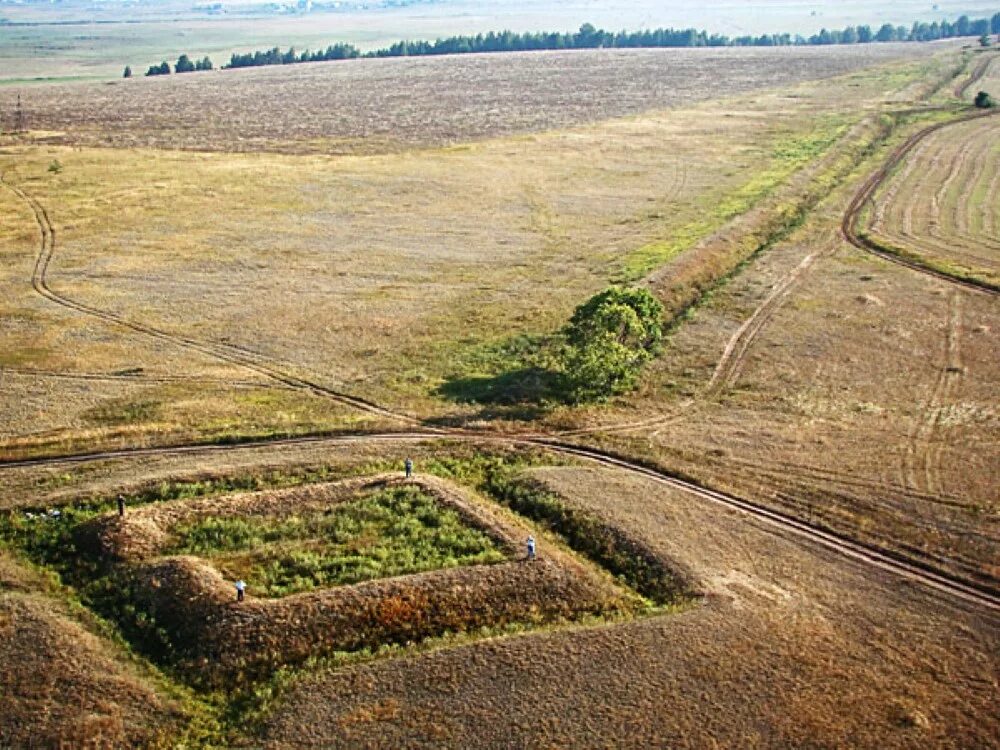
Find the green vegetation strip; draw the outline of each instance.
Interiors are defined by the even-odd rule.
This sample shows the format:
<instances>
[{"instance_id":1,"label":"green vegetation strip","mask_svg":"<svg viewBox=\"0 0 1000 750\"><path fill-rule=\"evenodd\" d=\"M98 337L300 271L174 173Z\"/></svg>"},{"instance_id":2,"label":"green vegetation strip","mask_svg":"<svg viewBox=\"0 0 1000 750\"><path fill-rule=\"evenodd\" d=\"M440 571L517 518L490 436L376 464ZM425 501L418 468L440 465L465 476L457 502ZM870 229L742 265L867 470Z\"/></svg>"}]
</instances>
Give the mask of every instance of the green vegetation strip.
<instances>
[{"instance_id":1,"label":"green vegetation strip","mask_svg":"<svg viewBox=\"0 0 1000 750\"><path fill-rule=\"evenodd\" d=\"M703 204L703 217L674 229L670 238L640 247L627 255L615 278L617 283L628 283L638 281L721 229L726 223L748 211L769 196L793 174L825 154L850 127L839 118L829 118L811 132L804 135L782 138L772 147L768 158L761 160L769 166L757 168L749 182L720 198L714 196Z\"/></svg>"}]
</instances>

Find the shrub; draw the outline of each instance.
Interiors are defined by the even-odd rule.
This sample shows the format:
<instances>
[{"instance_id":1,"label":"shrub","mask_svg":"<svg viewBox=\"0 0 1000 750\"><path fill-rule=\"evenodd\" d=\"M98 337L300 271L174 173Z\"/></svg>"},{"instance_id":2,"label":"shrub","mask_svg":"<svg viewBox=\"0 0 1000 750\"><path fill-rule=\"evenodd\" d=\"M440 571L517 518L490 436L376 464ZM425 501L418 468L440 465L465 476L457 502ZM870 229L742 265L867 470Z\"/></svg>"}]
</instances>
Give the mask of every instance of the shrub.
<instances>
[{"instance_id":1,"label":"shrub","mask_svg":"<svg viewBox=\"0 0 1000 750\"><path fill-rule=\"evenodd\" d=\"M169 63L164 61L159 65L151 65L147 71L146 76L166 75L171 73L171 69Z\"/></svg>"},{"instance_id":2,"label":"shrub","mask_svg":"<svg viewBox=\"0 0 1000 750\"><path fill-rule=\"evenodd\" d=\"M194 72L196 68L194 63L187 54L181 54L175 65L175 72L178 73Z\"/></svg>"},{"instance_id":3,"label":"shrub","mask_svg":"<svg viewBox=\"0 0 1000 750\"><path fill-rule=\"evenodd\" d=\"M975 98L974 103L977 108L986 109L992 108L996 106L995 100L991 97L989 93L985 91L980 91Z\"/></svg>"}]
</instances>

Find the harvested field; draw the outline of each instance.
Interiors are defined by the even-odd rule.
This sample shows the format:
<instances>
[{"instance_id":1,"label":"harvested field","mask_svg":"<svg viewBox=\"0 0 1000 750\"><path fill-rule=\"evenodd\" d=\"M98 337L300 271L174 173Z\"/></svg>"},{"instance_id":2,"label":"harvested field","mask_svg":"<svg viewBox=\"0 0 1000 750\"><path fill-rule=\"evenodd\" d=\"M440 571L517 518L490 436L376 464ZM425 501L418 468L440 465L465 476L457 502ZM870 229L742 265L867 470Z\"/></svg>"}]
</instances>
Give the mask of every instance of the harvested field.
<instances>
[{"instance_id":1,"label":"harvested field","mask_svg":"<svg viewBox=\"0 0 1000 750\"><path fill-rule=\"evenodd\" d=\"M942 45L880 44L849 50L822 47L761 49L617 50L527 53L306 64L266 69L225 71L163 79L137 79L111 84L33 87L24 101L31 129L49 132L47 142L128 148L145 147L192 149L202 151L266 151L321 153L359 153L388 152L561 128L715 99L723 92L726 97L836 76L892 60L925 59L942 49ZM14 90L0 90L0 112L12 109Z\"/></svg>"},{"instance_id":2,"label":"harvested field","mask_svg":"<svg viewBox=\"0 0 1000 750\"><path fill-rule=\"evenodd\" d=\"M1000 473L1000 426L996 412L998 308L992 296L959 288L859 252L839 237L838 226L851 189L833 192L802 228L764 254L696 311L677 331L640 394L622 402L615 429L614 409L601 415L608 426L589 439L617 452L647 458L711 486L772 505L807 520L931 564L996 590L998 584L997 551L1000 540L996 501L996 478Z\"/></svg>"},{"instance_id":3,"label":"harvested field","mask_svg":"<svg viewBox=\"0 0 1000 750\"><path fill-rule=\"evenodd\" d=\"M1 649L0 685L28 698L73 695L74 685L94 685L94 701L57 715L36 699L0 708L0 727L41 725L53 740L77 738L78 714L98 714L83 727L92 739L107 725L119 744L184 746L353 747L993 747L999 734L999 442L997 298L883 259L844 239L860 187L916 131L964 112L952 98L971 73L993 76L980 54L947 45L871 45L849 49L716 50L499 56L310 66L125 82L103 88L33 88L31 134L0 143L0 456L0 533L16 561L0 553L0 631L17 608L19 644L58 629L22 604L43 602L88 650L70 679L51 690L38 680L38 655ZM588 407L480 398L565 323L574 307L610 282L648 283L668 306L669 339L634 393ZM938 170L940 215L914 233L959 254L987 237L989 134L971 128L993 120L943 127L910 172ZM361 567L385 553L383 524L357 524L335 544L320 537L370 500L401 494L435 506L400 503L400 523L442 528L470 559L404 534L426 553L353 578L330 562L346 548ZM929 187L899 173L880 195L888 222ZM192 445L301 433L343 433L254 445ZM119 714L104 704L105 685L123 675ZM527 534L540 538L540 560L520 560ZM234 602L234 576L251 578L247 600ZM404 456L416 460L417 480L399 478ZM128 494L124 520L112 515L116 493ZM141 657L118 658L120 637Z\"/></svg>"},{"instance_id":4,"label":"harvested field","mask_svg":"<svg viewBox=\"0 0 1000 750\"><path fill-rule=\"evenodd\" d=\"M51 226L45 282L50 293L102 314L57 308L27 285L40 249L31 204L9 189L0 194L7 254L1 378L17 397L6 402L4 446L10 456L67 449L79 436L91 444L160 443L191 438L200 420L206 438L382 428L395 423L381 414L352 413L315 387L370 399L411 417L474 418L475 383L509 368L519 344L556 331L579 302L612 280L634 280L671 259L689 267L677 299L720 269L714 262L683 256L700 240L764 201L782 207L825 187L794 175L815 159L861 148L872 127L847 144L841 142L866 110L877 111L888 95L950 74L956 61L949 55L730 101L722 118L714 104L555 132L410 153L336 158L19 147L5 157L5 183L41 205ZM199 381L157 382L183 375ZM152 337L135 326L155 328Z\"/></svg>"},{"instance_id":5,"label":"harvested field","mask_svg":"<svg viewBox=\"0 0 1000 750\"><path fill-rule=\"evenodd\" d=\"M945 128L927 138L907 157L900 170L878 195L870 216L869 237L879 244L906 257L913 257L937 269L960 276L980 280L1000 288L1000 157L1000 118L992 117Z\"/></svg>"},{"instance_id":6,"label":"harvested field","mask_svg":"<svg viewBox=\"0 0 1000 750\"><path fill-rule=\"evenodd\" d=\"M283 699L264 729L268 747L447 747L574 746L764 747L807 746L903 747L967 745L989 747L1000 729L990 708L996 698L998 619L969 611L784 539L742 517L615 471L562 469L535 473L567 499L606 516L693 571L708 594L704 606L680 615L617 626L518 637L390 662L356 666L303 681Z\"/></svg>"}]
</instances>

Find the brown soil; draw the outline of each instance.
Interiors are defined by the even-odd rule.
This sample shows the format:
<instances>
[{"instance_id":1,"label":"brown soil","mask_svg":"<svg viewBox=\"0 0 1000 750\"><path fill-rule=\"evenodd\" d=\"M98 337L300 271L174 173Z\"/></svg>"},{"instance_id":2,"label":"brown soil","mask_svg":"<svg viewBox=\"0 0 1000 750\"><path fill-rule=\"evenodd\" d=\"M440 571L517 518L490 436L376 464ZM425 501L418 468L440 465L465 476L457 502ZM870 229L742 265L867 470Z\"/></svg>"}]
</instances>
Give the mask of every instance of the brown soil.
<instances>
[{"instance_id":1,"label":"brown soil","mask_svg":"<svg viewBox=\"0 0 1000 750\"><path fill-rule=\"evenodd\" d=\"M30 129L53 132L50 142L123 147L149 146L198 150L369 153L559 128L804 81L832 77L888 60L926 57L940 50L940 45L874 44L849 49L815 47L767 49L615 50L531 53L322 63L126 81L115 84L34 87L24 102ZM15 91L0 92L0 110L11 111Z\"/></svg>"}]
</instances>

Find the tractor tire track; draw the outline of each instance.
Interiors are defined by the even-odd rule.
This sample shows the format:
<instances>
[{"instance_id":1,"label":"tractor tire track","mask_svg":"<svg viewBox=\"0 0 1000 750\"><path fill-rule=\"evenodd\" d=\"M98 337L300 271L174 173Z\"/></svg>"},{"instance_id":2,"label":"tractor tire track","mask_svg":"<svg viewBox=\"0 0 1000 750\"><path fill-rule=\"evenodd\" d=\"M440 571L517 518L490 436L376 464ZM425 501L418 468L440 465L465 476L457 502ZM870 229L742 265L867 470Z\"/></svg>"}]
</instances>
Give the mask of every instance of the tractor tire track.
<instances>
[{"instance_id":1,"label":"tractor tire track","mask_svg":"<svg viewBox=\"0 0 1000 750\"><path fill-rule=\"evenodd\" d=\"M291 386L271 382L248 380L231 380L193 375L148 375L137 373L65 372L34 368L14 368L0 366L0 375L26 376L53 379L90 381L99 382L128 382L136 384L165 384L188 383L207 385L221 385L229 387L254 388L274 388L286 390L293 390Z\"/></svg>"},{"instance_id":2,"label":"tractor tire track","mask_svg":"<svg viewBox=\"0 0 1000 750\"><path fill-rule=\"evenodd\" d=\"M944 147L939 144L931 159L925 158L927 140L911 154L901 172L895 175L875 203L874 218L868 225L871 234L927 251L939 251L946 257L957 253L962 260L986 268L991 266L990 249L1000 245L986 235L976 236L969 231L972 215L977 202L970 199L987 172L979 167L991 148L991 141L995 136L992 128L982 128L983 132L973 134L959 151L947 156L942 153ZM931 195L928 207L918 200L898 201L900 193L913 196ZM922 167L920 175L911 181L911 173L918 166ZM945 210L948 194L954 195L955 201ZM914 214L920 211L920 226L914 227ZM886 218L896 219L896 228L887 225Z\"/></svg>"},{"instance_id":3,"label":"tractor tire track","mask_svg":"<svg viewBox=\"0 0 1000 750\"><path fill-rule=\"evenodd\" d=\"M793 289L818 259L832 255L836 250L836 244L832 243L810 253L789 273L776 284L768 296L741 325L729 340L706 388L705 396L712 397L733 386L740 374L748 351L760 332L785 302Z\"/></svg>"},{"instance_id":4,"label":"tractor tire track","mask_svg":"<svg viewBox=\"0 0 1000 750\"><path fill-rule=\"evenodd\" d=\"M960 100L964 100L970 88L976 83L984 77L987 71L993 62L999 58L995 56L988 56L980 60L967 79L956 86L953 93L956 98Z\"/></svg>"},{"instance_id":5,"label":"tractor tire track","mask_svg":"<svg viewBox=\"0 0 1000 750\"><path fill-rule=\"evenodd\" d=\"M0 183L27 204L33 213L40 232L40 248L34 265L31 282L34 290L45 299L60 306L126 329L247 369L285 386L315 395L364 412L417 427L422 424L419 419L392 411L368 400L338 391L284 371L259 355L237 347L213 342L205 342L166 331L72 299L53 291L47 283L47 272L56 247L56 231L44 206L22 188L5 181L0 174Z\"/></svg>"},{"instance_id":6,"label":"tractor tire track","mask_svg":"<svg viewBox=\"0 0 1000 750\"><path fill-rule=\"evenodd\" d=\"M903 459L903 481L908 488L933 495L940 492L939 471L942 448L938 436L943 417L949 405L949 400L954 389L963 376L960 345L961 329L961 296L957 291L951 296L944 344L943 363L938 372L931 394L919 412L914 426L910 431Z\"/></svg>"},{"instance_id":7,"label":"tractor tire track","mask_svg":"<svg viewBox=\"0 0 1000 750\"><path fill-rule=\"evenodd\" d=\"M996 218L997 212L997 206L1000 205L1000 163L998 163L994 174L988 188L982 211L982 218L983 234L986 236L997 236Z\"/></svg>"},{"instance_id":8,"label":"tractor tire track","mask_svg":"<svg viewBox=\"0 0 1000 750\"><path fill-rule=\"evenodd\" d=\"M945 345L945 363L942 373L943 382L933 412L929 416L930 421L929 425L927 447L924 460L925 479L928 492L938 495L941 491L941 462L944 444L939 437L943 423L957 387L964 377L965 371L961 353L962 319L961 308L962 296L957 292L951 297Z\"/></svg>"},{"instance_id":9,"label":"tractor tire track","mask_svg":"<svg viewBox=\"0 0 1000 750\"><path fill-rule=\"evenodd\" d=\"M923 236L918 236L910 230L908 237L914 246L923 245L929 248L945 251L957 249L979 261L989 263L990 251L1000 246L995 240L988 236L975 236L969 232L969 218L976 204L974 198L977 187L984 172L981 167L988 159L996 134L991 128L983 128L984 132L973 134L952 159L947 178L941 182L932 199ZM947 195L957 183L956 199L948 212L942 211L942 205L947 204ZM923 176L924 184L934 179L927 169ZM976 250L987 250L986 256L976 254ZM914 194L919 195L921 185L917 185Z\"/></svg>"},{"instance_id":10,"label":"tractor tire track","mask_svg":"<svg viewBox=\"0 0 1000 750\"><path fill-rule=\"evenodd\" d=\"M639 475L753 518L782 532L836 553L843 557L986 609L1000 612L1000 592L993 586L966 581L877 546L865 544L748 500L707 488L664 471L602 451L540 437L507 438L479 435L460 430L443 429L434 431L391 433L352 434L337 437L311 436L296 438L248 442L235 445L194 445L95 452L51 458L40 458L0 462L0 472L18 467L72 465L92 461L158 455L200 455L259 447L301 446L375 442L423 441L442 438L465 443L518 445L539 448ZM223 359L213 346L175 336L131 322L61 297L50 291L44 283L44 272L51 257L54 234L41 208L43 219L36 213L43 237L43 247L38 259L33 284L39 293L57 303L126 327L187 346ZM844 217L842 231L846 239L859 248L897 262L904 260L864 244L856 236L856 226L861 209L904 157L930 133L957 122L995 113L987 113L933 126L913 136L897 150L884 167L869 178L857 193ZM315 385L281 373L277 375L261 369L259 363L228 360L300 388L315 389ZM978 291L997 292L934 271L915 263L901 262L914 269ZM400 416L357 398L365 410L377 409L381 415ZM356 399L333 392L332 396L354 405ZM641 424L663 423L663 419L618 427L634 428ZM977 79L975 74L961 88L965 90ZM33 207L30 198L18 192ZM46 254L46 236L50 237Z\"/></svg>"}]
</instances>

